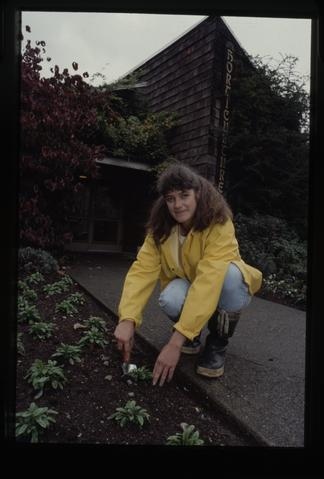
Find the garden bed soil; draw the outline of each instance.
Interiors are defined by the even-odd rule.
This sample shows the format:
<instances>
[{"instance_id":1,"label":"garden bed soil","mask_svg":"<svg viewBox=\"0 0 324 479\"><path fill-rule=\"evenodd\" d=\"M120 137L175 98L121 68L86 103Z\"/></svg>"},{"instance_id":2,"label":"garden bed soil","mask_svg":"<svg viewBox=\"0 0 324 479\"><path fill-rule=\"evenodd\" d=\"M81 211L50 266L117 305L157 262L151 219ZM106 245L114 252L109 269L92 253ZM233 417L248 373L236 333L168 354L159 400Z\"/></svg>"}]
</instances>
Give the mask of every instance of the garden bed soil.
<instances>
[{"instance_id":1,"label":"garden bed soil","mask_svg":"<svg viewBox=\"0 0 324 479\"><path fill-rule=\"evenodd\" d=\"M28 323L18 323L18 332L21 332L25 353L17 356L16 412L25 411L33 401L40 407L45 406L57 411L56 422L43 432L39 439L40 443L71 443L131 445L164 445L169 436L181 431L180 424L184 422L196 427L205 445L226 446L256 446L254 439L248 436L211 404L207 398L189 384L177 373L171 382L161 387L150 382L131 380L122 374L120 353L117 349L113 333L117 320L97 302L83 291L77 283L73 283L68 293L60 293L46 298L42 290L43 285L60 280L62 276L57 273L45 275L45 283L34 288L38 292L37 307L43 321L52 321L55 326L53 336L46 340L35 340L28 332L29 327ZM81 324L92 315L104 319L107 329L105 336L108 344L103 348L98 346L84 347L81 363L71 364L58 360L59 365L64 364L64 373L67 379L63 389L53 389L46 385L43 395L39 399L35 399L36 392L24 377L35 359L48 360L62 342L66 344L76 344L82 336L84 329L74 327L77 323ZM128 400L135 400L137 404L146 409L150 416L150 421L141 428L134 424L122 426L108 417L115 412L116 408L124 406ZM157 353L142 339L136 336L132 359L138 367L147 366L152 372ZM85 305L78 306L78 313L71 317L55 313L55 305L74 291L82 293L86 299ZM16 441L29 442L30 438L20 436Z\"/></svg>"}]
</instances>

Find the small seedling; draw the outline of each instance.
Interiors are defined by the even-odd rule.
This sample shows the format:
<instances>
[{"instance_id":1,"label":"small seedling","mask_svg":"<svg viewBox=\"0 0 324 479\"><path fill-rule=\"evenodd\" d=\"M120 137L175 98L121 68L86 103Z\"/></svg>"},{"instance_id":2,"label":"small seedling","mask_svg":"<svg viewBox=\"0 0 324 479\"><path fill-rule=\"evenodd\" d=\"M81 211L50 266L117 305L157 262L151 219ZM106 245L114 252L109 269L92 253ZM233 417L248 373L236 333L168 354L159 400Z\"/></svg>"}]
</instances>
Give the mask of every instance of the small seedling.
<instances>
[{"instance_id":1,"label":"small seedling","mask_svg":"<svg viewBox=\"0 0 324 479\"><path fill-rule=\"evenodd\" d=\"M94 327L98 329L98 330L105 331L107 330L106 323L102 318L94 316L90 316L89 319L85 320L84 323L88 329Z\"/></svg>"},{"instance_id":2,"label":"small seedling","mask_svg":"<svg viewBox=\"0 0 324 479\"><path fill-rule=\"evenodd\" d=\"M90 345L92 346L96 344L97 345L103 348L104 348L107 343L107 342L104 337L104 333L97 328L95 327L91 327L91 329L90 329L85 332L84 331L83 337L79 340L78 344L81 346L86 345Z\"/></svg>"},{"instance_id":3,"label":"small seedling","mask_svg":"<svg viewBox=\"0 0 324 479\"><path fill-rule=\"evenodd\" d=\"M29 330L29 332L32 336L37 338L41 340L47 339L51 337L53 332L54 327L54 323L44 322L34 322L30 325Z\"/></svg>"},{"instance_id":4,"label":"small seedling","mask_svg":"<svg viewBox=\"0 0 324 479\"><path fill-rule=\"evenodd\" d=\"M55 311L56 312L57 312L65 314L69 316L72 316L79 311L77 309L72 302L67 299L62 301L56 306Z\"/></svg>"},{"instance_id":5,"label":"small seedling","mask_svg":"<svg viewBox=\"0 0 324 479\"><path fill-rule=\"evenodd\" d=\"M23 355L25 354L25 350L24 345L22 339L22 332L18 332L17 335L17 351L19 355Z\"/></svg>"},{"instance_id":6,"label":"small seedling","mask_svg":"<svg viewBox=\"0 0 324 479\"><path fill-rule=\"evenodd\" d=\"M165 445L184 445L188 446L193 445L203 445L204 441L199 438L199 431L195 429L195 425L189 425L185 423L181 423L182 432L179 432L174 435L168 437Z\"/></svg>"},{"instance_id":7,"label":"small seedling","mask_svg":"<svg viewBox=\"0 0 324 479\"><path fill-rule=\"evenodd\" d=\"M38 407L33 401L27 410L20 412L16 414L17 421L16 422L16 437L23 436L31 436L31 442L34 443L38 442L40 433L44 430L48 428L51 424L56 422L53 415L58 414L56 411L47 407Z\"/></svg>"},{"instance_id":8,"label":"small seedling","mask_svg":"<svg viewBox=\"0 0 324 479\"><path fill-rule=\"evenodd\" d=\"M53 359L55 357L63 358L64 360L68 360L71 365L72 365L76 362L81 362L81 359L79 355L80 354L82 350L81 346L75 345L70 345L62 343L61 344L57 349L56 352L52 355Z\"/></svg>"},{"instance_id":9,"label":"small seedling","mask_svg":"<svg viewBox=\"0 0 324 479\"><path fill-rule=\"evenodd\" d=\"M58 281L50 284L49 284L43 287L43 292L49 296L50 296L68 291L68 290L73 282L71 278L67 276Z\"/></svg>"},{"instance_id":10,"label":"small seedling","mask_svg":"<svg viewBox=\"0 0 324 479\"><path fill-rule=\"evenodd\" d=\"M31 305L24 297L18 296L18 322L29 322L38 321L41 319L38 311L35 305Z\"/></svg>"},{"instance_id":11,"label":"small seedling","mask_svg":"<svg viewBox=\"0 0 324 479\"><path fill-rule=\"evenodd\" d=\"M136 404L136 401L132 400L126 402L125 407L117 407L115 413L108 417L108 419L113 419L117 421L122 428L128 423L133 423L139 425L141 428L146 420L149 423L150 417L145 409Z\"/></svg>"},{"instance_id":12,"label":"small seedling","mask_svg":"<svg viewBox=\"0 0 324 479\"><path fill-rule=\"evenodd\" d=\"M35 396L35 400L36 399L42 396L45 385L49 383L54 390L58 388L63 389L63 385L67 380L64 375L62 367L58 366L56 361L49 360L45 364L41 359L36 359L31 366L28 371L24 378L27 378L29 383L31 383L34 389L38 391L37 395Z\"/></svg>"},{"instance_id":13,"label":"small seedling","mask_svg":"<svg viewBox=\"0 0 324 479\"><path fill-rule=\"evenodd\" d=\"M127 375L136 381L151 381L152 377L153 377L152 372L145 366L143 366L132 370L127 373Z\"/></svg>"},{"instance_id":14,"label":"small seedling","mask_svg":"<svg viewBox=\"0 0 324 479\"><path fill-rule=\"evenodd\" d=\"M67 299L71 302L76 305L81 305L85 304L86 301L84 295L78 292L76 292L74 293L69 295L69 296Z\"/></svg>"},{"instance_id":15,"label":"small seedling","mask_svg":"<svg viewBox=\"0 0 324 479\"><path fill-rule=\"evenodd\" d=\"M44 281L44 276L39 272L34 272L25 278L25 282L26 282L30 285L34 284L38 284Z\"/></svg>"},{"instance_id":16,"label":"small seedling","mask_svg":"<svg viewBox=\"0 0 324 479\"><path fill-rule=\"evenodd\" d=\"M37 294L34 290L30 288L26 282L20 280L18 283L19 295L25 299L26 300L32 302L37 300Z\"/></svg>"}]
</instances>

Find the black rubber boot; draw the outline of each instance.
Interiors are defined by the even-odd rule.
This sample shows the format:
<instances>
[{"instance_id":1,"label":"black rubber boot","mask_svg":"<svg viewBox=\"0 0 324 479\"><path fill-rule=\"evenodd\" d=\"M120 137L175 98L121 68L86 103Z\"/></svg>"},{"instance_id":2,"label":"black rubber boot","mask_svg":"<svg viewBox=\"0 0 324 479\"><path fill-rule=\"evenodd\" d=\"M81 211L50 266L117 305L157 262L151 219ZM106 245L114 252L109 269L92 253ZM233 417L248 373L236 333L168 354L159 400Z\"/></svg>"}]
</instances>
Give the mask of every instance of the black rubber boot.
<instances>
[{"instance_id":1,"label":"black rubber boot","mask_svg":"<svg viewBox=\"0 0 324 479\"><path fill-rule=\"evenodd\" d=\"M206 339L205 348L198 361L196 372L201 375L214 378L222 376L224 372L225 356L228 343L228 338L233 335L240 316L240 312L227 313L223 310L221 311L216 311L210 319L208 323L208 328L210 332Z\"/></svg>"},{"instance_id":2,"label":"black rubber boot","mask_svg":"<svg viewBox=\"0 0 324 479\"><path fill-rule=\"evenodd\" d=\"M224 372L225 355L226 353L227 340L223 340L210 334L209 334L206 339L205 347L203 352L198 361L196 372L201 375L213 378L222 376Z\"/></svg>"},{"instance_id":3,"label":"black rubber boot","mask_svg":"<svg viewBox=\"0 0 324 479\"><path fill-rule=\"evenodd\" d=\"M189 354L191 355L198 354L200 351L201 347L200 334L197 336L191 341L188 339L186 339L186 340L181 348L181 352L185 354Z\"/></svg>"}]
</instances>

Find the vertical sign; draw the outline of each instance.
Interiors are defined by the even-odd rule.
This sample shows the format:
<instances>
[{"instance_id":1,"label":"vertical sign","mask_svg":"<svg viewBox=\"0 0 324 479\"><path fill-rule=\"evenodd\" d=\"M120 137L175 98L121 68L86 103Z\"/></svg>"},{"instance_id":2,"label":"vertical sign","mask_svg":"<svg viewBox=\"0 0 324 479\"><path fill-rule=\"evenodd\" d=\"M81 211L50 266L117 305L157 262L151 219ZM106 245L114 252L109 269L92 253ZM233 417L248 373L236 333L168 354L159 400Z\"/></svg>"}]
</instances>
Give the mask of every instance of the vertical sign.
<instances>
[{"instance_id":1,"label":"vertical sign","mask_svg":"<svg viewBox=\"0 0 324 479\"><path fill-rule=\"evenodd\" d=\"M234 58L234 45L230 42L226 42L225 61L225 68L224 95L224 99L223 110L221 118L222 122L222 130L219 149L220 153L219 157L218 178L218 188L220 192L223 192L225 180L226 166L227 154L228 138L228 134L230 118L230 100L232 77Z\"/></svg>"}]
</instances>

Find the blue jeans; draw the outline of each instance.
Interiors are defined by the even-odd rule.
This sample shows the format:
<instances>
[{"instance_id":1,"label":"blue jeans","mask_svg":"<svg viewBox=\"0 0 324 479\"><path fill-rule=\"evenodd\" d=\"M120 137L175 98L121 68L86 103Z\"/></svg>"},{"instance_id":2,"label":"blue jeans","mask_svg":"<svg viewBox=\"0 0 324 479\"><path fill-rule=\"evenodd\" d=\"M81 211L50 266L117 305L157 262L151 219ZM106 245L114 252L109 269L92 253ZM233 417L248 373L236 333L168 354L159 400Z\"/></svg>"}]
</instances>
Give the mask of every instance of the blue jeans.
<instances>
[{"instance_id":1,"label":"blue jeans","mask_svg":"<svg viewBox=\"0 0 324 479\"><path fill-rule=\"evenodd\" d=\"M251 300L251 296L248 290L248 287L244 281L242 274L238 267L234 264L230 263L223 285L218 305L218 308L230 312L234 312L239 311L248 306ZM169 283L160 294L159 300L159 304L163 312L172 319L174 320L179 317L189 288L191 284L188 280L180 278L176 278Z\"/></svg>"}]
</instances>

